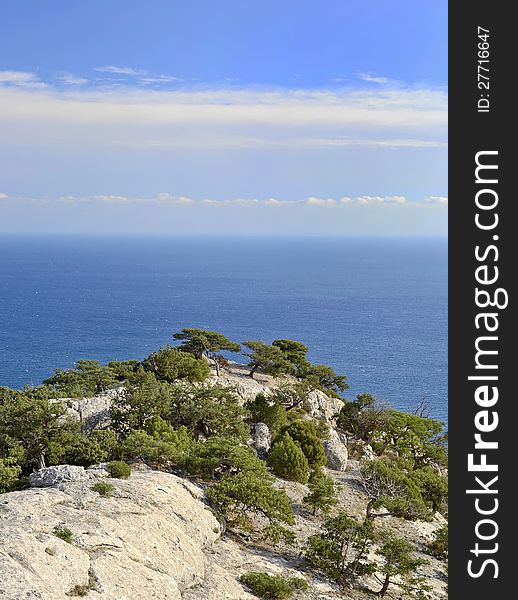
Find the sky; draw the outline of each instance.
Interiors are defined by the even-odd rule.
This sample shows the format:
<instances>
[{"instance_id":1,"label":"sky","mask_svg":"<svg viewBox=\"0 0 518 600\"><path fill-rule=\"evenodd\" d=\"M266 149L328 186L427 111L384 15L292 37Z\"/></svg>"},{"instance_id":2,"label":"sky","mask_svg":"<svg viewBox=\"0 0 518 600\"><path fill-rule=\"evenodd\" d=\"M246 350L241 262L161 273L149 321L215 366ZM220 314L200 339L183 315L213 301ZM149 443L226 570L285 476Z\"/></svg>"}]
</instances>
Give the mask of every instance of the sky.
<instances>
[{"instance_id":1,"label":"sky","mask_svg":"<svg viewBox=\"0 0 518 600\"><path fill-rule=\"evenodd\" d=\"M0 233L98 233L219 234L446 235L447 221L447 2L424 0L247 0L109 0L18 0L1 6L2 51L0 55Z\"/></svg>"}]
</instances>

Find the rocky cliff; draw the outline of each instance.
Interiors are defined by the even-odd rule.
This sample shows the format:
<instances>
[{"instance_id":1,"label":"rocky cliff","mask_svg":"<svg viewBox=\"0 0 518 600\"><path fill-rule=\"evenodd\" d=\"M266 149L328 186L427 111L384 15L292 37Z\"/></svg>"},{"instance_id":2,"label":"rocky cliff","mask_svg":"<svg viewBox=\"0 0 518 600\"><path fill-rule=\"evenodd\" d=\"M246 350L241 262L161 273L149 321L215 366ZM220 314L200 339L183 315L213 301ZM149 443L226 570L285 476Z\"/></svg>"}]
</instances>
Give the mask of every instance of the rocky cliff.
<instances>
[{"instance_id":1,"label":"rocky cliff","mask_svg":"<svg viewBox=\"0 0 518 600\"><path fill-rule=\"evenodd\" d=\"M0 597L9 600L61 600L82 596L102 600L252 600L255 596L250 595L239 582L239 575L249 570L260 570L274 574L297 574L290 562L267 552L250 552L229 538L221 538L220 524L204 502L202 489L174 475L146 469L136 470L128 480L110 479L104 468L53 467L33 478L32 484L45 486L0 495L0 526L2 537L0 548ZM313 590L305 598L334 598L334 590L324 583L316 582ZM91 488L100 480L114 485L112 497L103 497ZM66 541L57 536L68 529L71 538Z\"/></svg>"}]
</instances>

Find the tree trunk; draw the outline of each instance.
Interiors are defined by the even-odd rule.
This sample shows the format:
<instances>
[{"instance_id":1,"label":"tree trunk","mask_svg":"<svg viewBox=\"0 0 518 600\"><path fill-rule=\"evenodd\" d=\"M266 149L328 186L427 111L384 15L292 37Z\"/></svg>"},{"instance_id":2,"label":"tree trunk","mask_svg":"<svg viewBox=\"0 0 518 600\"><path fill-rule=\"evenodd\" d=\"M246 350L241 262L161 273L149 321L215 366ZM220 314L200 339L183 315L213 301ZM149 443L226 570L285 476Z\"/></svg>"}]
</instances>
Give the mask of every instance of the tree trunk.
<instances>
[{"instance_id":1,"label":"tree trunk","mask_svg":"<svg viewBox=\"0 0 518 600\"><path fill-rule=\"evenodd\" d=\"M254 374L256 371L258 367L257 365L254 365L250 371L249 373L249 377L254 378Z\"/></svg>"},{"instance_id":2,"label":"tree trunk","mask_svg":"<svg viewBox=\"0 0 518 600\"><path fill-rule=\"evenodd\" d=\"M38 469L42 469L47 467L46 466L45 457L43 453L40 453L38 457Z\"/></svg>"},{"instance_id":3,"label":"tree trunk","mask_svg":"<svg viewBox=\"0 0 518 600\"><path fill-rule=\"evenodd\" d=\"M381 589L378 593L378 596L382 598L384 597L386 593L390 583L390 580L389 575L386 575L383 585Z\"/></svg>"},{"instance_id":4,"label":"tree trunk","mask_svg":"<svg viewBox=\"0 0 518 600\"><path fill-rule=\"evenodd\" d=\"M219 378L220 372L219 364L217 358L213 356L214 357L211 357L216 369L216 374Z\"/></svg>"}]
</instances>

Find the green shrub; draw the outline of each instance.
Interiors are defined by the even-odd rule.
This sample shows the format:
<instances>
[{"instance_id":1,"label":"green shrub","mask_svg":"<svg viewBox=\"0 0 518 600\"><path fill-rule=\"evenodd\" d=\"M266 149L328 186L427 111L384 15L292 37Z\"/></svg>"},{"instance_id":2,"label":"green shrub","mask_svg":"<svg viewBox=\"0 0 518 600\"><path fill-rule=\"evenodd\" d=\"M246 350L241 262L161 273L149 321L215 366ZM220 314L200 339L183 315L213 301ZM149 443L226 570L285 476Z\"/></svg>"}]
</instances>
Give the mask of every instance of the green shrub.
<instances>
[{"instance_id":1,"label":"green shrub","mask_svg":"<svg viewBox=\"0 0 518 600\"><path fill-rule=\"evenodd\" d=\"M123 458L137 458L155 466L164 466L172 463L177 464L183 463L193 444L193 440L189 435L185 427L175 429L160 417L156 418L148 424L147 431L131 431L127 437L121 445L121 453Z\"/></svg>"},{"instance_id":2,"label":"green shrub","mask_svg":"<svg viewBox=\"0 0 518 600\"><path fill-rule=\"evenodd\" d=\"M309 494L303 498L303 502L312 508L314 516L318 509L325 513L329 513L332 507L337 504L337 490L336 485L332 477L322 472L323 471L319 469L312 472L308 482Z\"/></svg>"},{"instance_id":3,"label":"green shrub","mask_svg":"<svg viewBox=\"0 0 518 600\"><path fill-rule=\"evenodd\" d=\"M19 480L19 476L21 472L21 468L16 464L15 460L10 457L8 458L0 458L0 493L11 491Z\"/></svg>"},{"instance_id":4,"label":"green shrub","mask_svg":"<svg viewBox=\"0 0 518 600\"><path fill-rule=\"evenodd\" d=\"M22 393L2 387L0 395L0 457L14 459L16 465L21 467L24 473L30 472L48 457L50 445L60 434L67 422L64 417L65 409L62 404L45 399L29 397Z\"/></svg>"},{"instance_id":5,"label":"green shrub","mask_svg":"<svg viewBox=\"0 0 518 600\"><path fill-rule=\"evenodd\" d=\"M77 584L69 591L65 593L66 596L73 597L82 597L87 596L91 588L88 584L85 585Z\"/></svg>"},{"instance_id":6,"label":"green shrub","mask_svg":"<svg viewBox=\"0 0 518 600\"><path fill-rule=\"evenodd\" d=\"M325 365L310 365L304 374L304 379L311 384L325 392L327 395L340 398L339 394L344 392L348 387L346 376L336 374L332 367Z\"/></svg>"},{"instance_id":7,"label":"green shrub","mask_svg":"<svg viewBox=\"0 0 518 600\"><path fill-rule=\"evenodd\" d=\"M239 344L230 340L225 336L218 332L196 328L183 328L180 332L173 333L173 338L181 342L181 348L184 352L193 354L198 360L204 356L214 358L214 354L223 350L234 352L239 352L241 348Z\"/></svg>"},{"instance_id":8,"label":"green shrub","mask_svg":"<svg viewBox=\"0 0 518 600\"><path fill-rule=\"evenodd\" d=\"M158 380L173 383L179 380L186 380L192 382L205 380L210 374L210 369L206 361L195 357L187 352L168 346L153 353L141 363L145 370L153 372Z\"/></svg>"},{"instance_id":9,"label":"green shrub","mask_svg":"<svg viewBox=\"0 0 518 600\"><path fill-rule=\"evenodd\" d=\"M300 447L296 444L288 433L284 433L274 444L268 456L268 463L271 467L276 475L285 479L302 483L306 483L308 479L309 464L307 459Z\"/></svg>"},{"instance_id":10,"label":"green shrub","mask_svg":"<svg viewBox=\"0 0 518 600\"><path fill-rule=\"evenodd\" d=\"M49 444L47 459L48 465L66 464L77 465L87 467L107 460L110 455L105 445L111 443L112 447L116 447L117 443L115 433L110 431L100 431L87 435L81 432L79 423L64 423L60 431L56 436Z\"/></svg>"},{"instance_id":11,"label":"green shrub","mask_svg":"<svg viewBox=\"0 0 518 600\"><path fill-rule=\"evenodd\" d=\"M448 526L447 524L434 532L434 539L427 545L429 553L433 556L437 558L446 560L448 557Z\"/></svg>"},{"instance_id":12,"label":"green shrub","mask_svg":"<svg viewBox=\"0 0 518 600\"><path fill-rule=\"evenodd\" d=\"M122 461L113 461L107 464L108 470L110 477L115 478L128 478L131 473L131 468L126 462Z\"/></svg>"},{"instance_id":13,"label":"green shrub","mask_svg":"<svg viewBox=\"0 0 518 600\"><path fill-rule=\"evenodd\" d=\"M361 522L341 511L335 516L328 519L324 522L319 533L312 535L306 540L305 553L306 558L313 567L333 580L340 580L351 583L362 575L374 572L375 564L370 562L368 558L370 547L373 541L373 533L374 529L372 523L367 520Z\"/></svg>"},{"instance_id":14,"label":"green shrub","mask_svg":"<svg viewBox=\"0 0 518 600\"><path fill-rule=\"evenodd\" d=\"M310 466L316 468L325 465L327 461L323 445L318 433L319 431L313 421L307 420L299 420L282 429L282 433L288 433L291 438L300 448L304 454Z\"/></svg>"},{"instance_id":15,"label":"green shrub","mask_svg":"<svg viewBox=\"0 0 518 600\"><path fill-rule=\"evenodd\" d=\"M66 542L71 544L72 542L73 536L73 532L68 528L60 526L56 526L53 531L53 534L57 537Z\"/></svg>"},{"instance_id":16,"label":"green shrub","mask_svg":"<svg viewBox=\"0 0 518 600\"><path fill-rule=\"evenodd\" d=\"M384 506L391 515L411 520L420 519L428 520L431 518L431 513L423 498L420 487L410 476L404 462L385 458L364 461L360 468L362 486L369 497L369 501L366 508L366 518L372 519L380 515L372 512Z\"/></svg>"},{"instance_id":17,"label":"green shrub","mask_svg":"<svg viewBox=\"0 0 518 600\"><path fill-rule=\"evenodd\" d=\"M417 568L427 563L427 561L416 557L414 553L415 549L406 539L398 537L388 531L380 531L379 536L381 544L377 552L383 559L383 563L377 566L377 571L381 574L381 578L376 576L379 582L383 581L382 588L376 593L381 599L385 596L390 585L394 583L394 577L400 578L397 584L404 593L406 597L420 599L429 597L426 593L432 589L426 582L426 578L414 575Z\"/></svg>"},{"instance_id":18,"label":"green shrub","mask_svg":"<svg viewBox=\"0 0 518 600\"><path fill-rule=\"evenodd\" d=\"M391 412L385 404L379 401L369 393L358 394L355 401L344 401L344 404L338 416L337 425L341 428L373 446L376 444L375 452L380 455L384 450L387 442L380 443L375 440L375 436L385 429L391 416Z\"/></svg>"},{"instance_id":19,"label":"green shrub","mask_svg":"<svg viewBox=\"0 0 518 600\"><path fill-rule=\"evenodd\" d=\"M195 444L186 461L185 466L189 473L207 480L219 478L225 474L241 472L254 472L259 476L268 477L268 470L264 462L258 458L251 448L243 444L238 440L214 436L209 438L204 442L199 442Z\"/></svg>"},{"instance_id":20,"label":"green shrub","mask_svg":"<svg viewBox=\"0 0 518 600\"><path fill-rule=\"evenodd\" d=\"M163 416L168 412L170 401L171 385L162 381L158 381L153 372L145 372L142 367L125 382L124 389L117 393L112 400L110 408L111 428L124 437L132 430L146 430L148 423L158 416Z\"/></svg>"},{"instance_id":21,"label":"green shrub","mask_svg":"<svg viewBox=\"0 0 518 600\"><path fill-rule=\"evenodd\" d=\"M244 574L240 577L240 581L246 585L254 595L267 600L282 600L288 598L298 591L304 591L308 589L308 584L304 579L296 577L286 578L278 575L272 576L266 573L250 571Z\"/></svg>"},{"instance_id":22,"label":"green shrub","mask_svg":"<svg viewBox=\"0 0 518 600\"><path fill-rule=\"evenodd\" d=\"M256 423L261 422L266 424L271 432L272 436L276 436L282 428L288 424L288 417L284 408L278 401L267 399L263 393L258 393L254 400L247 402L245 406L250 412L251 422Z\"/></svg>"},{"instance_id":23,"label":"green shrub","mask_svg":"<svg viewBox=\"0 0 518 600\"><path fill-rule=\"evenodd\" d=\"M94 484L91 489L96 492L100 495L104 497L111 497L114 489L113 485L107 482L99 482L95 484Z\"/></svg>"},{"instance_id":24,"label":"green shrub","mask_svg":"<svg viewBox=\"0 0 518 600\"><path fill-rule=\"evenodd\" d=\"M439 511L443 512L446 510L448 495L448 478L440 474L433 467L428 466L410 471L409 476L418 486L421 492L423 498L431 507L433 511Z\"/></svg>"},{"instance_id":25,"label":"green shrub","mask_svg":"<svg viewBox=\"0 0 518 600\"><path fill-rule=\"evenodd\" d=\"M101 365L99 361L95 360L79 360L71 370L56 369L53 375L43 382L44 386L54 388L55 392L53 397L87 397L100 393L115 384L119 382L115 372L111 368Z\"/></svg>"},{"instance_id":26,"label":"green shrub","mask_svg":"<svg viewBox=\"0 0 518 600\"><path fill-rule=\"evenodd\" d=\"M262 516L269 520L269 524L262 532L266 537L272 540L276 537L288 541L290 531L280 523L291 525L295 523L291 502L285 491L281 489L277 489L273 486L274 480L270 475L259 475L249 471L239 473L235 475L226 475L216 484L208 488L207 496L212 506L224 516L230 524L249 530L253 529L252 516Z\"/></svg>"},{"instance_id":27,"label":"green shrub","mask_svg":"<svg viewBox=\"0 0 518 600\"><path fill-rule=\"evenodd\" d=\"M175 428L184 426L196 437L200 435L206 438L216 436L238 438L245 442L250 438L250 426L244 422L247 412L243 407L235 391L231 388L219 385L210 385L205 383L196 385L179 385L171 386L169 413L167 418Z\"/></svg>"}]
</instances>

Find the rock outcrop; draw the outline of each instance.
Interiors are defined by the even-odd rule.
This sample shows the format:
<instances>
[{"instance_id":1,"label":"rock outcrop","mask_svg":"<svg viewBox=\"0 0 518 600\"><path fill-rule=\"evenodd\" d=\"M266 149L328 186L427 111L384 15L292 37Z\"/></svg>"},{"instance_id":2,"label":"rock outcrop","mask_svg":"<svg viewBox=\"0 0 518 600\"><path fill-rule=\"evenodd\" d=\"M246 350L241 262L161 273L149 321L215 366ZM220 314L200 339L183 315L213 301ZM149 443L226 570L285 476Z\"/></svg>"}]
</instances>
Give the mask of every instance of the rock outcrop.
<instances>
[{"instance_id":1,"label":"rock outcrop","mask_svg":"<svg viewBox=\"0 0 518 600\"><path fill-rule=\"evenodd\" d=\"M312 390L308 395L303 407L309 416L323 420L330 424L334 423L337 416L343 406L343 402L341 399L328 396L320 390Z\"/></svg>"},{"instance_id":2,"label":"rock outcrop","mask_svg":"<svg viewBox=\"0 0 518 600\"><path fill-rule=\"evenodd\" d=\"M107 390L103 393L90 398L65 398L58 400L66 406L66 415L80 422L82 426L85 430L99 429L106 428L110 423L110 416L109 412L112 400L119 391L119 388Z\"/></svg>"},{"instance_id":3,"label":"rock outcrop","mask_svg":"<svg viewBox=\"0 0 518 600\"><path fill-rule=\"evenodd\" d=\"M66 482L79 481L86 479L88 479L88 474L83 467L70 465L61 465L43 468L30 474L29 479L29 485L32 487L45 487L60 486Z\"/></svg>"},{"instance_id":4,"label":"rock outcrop","mask_svg":"<svg viewBox=\"0 0 518 600\"><path fill-rule=\"evenodd\" d=\"M261 455L266 455L271 447L272 437L268 426L264 423L258 423L254 424L253 433L253 446L257 451Z\"/></svg>"},{"instance_id":5,"label":"rock outcrop","mask_svg":"<svg viewBox=\"0 0 518 600\"><path fill-rule=\"evenodd\" d=\"M104 497L92 490L100 470L85 470L83 478L64 482L58 478L59 487L34 488L0 496L0 517L2 536L0 547L0 598L11 600L65 600L70 596L86 595L104 600L179 600L187 589L203 585L206 575L206 553L220 536L220 524L202 501L203 493L201 489L173 475L151 471L136 472L127 480L103 479L114 485L113 497ZM32 480L46 486L50 480L49 469ZM55 535L66 528L71 531L72 541L68 542Z\"/></svg>"},{"instance_id":6,"label":"rock outcrop","mask_svg":"<svg viewBox=\"0 0 518 600\"><path fill-rule=\"evenodd\" d=\"M243 365L231 363L229 367L220 370L219 377L215 372L207 379L207 383L232 388L244 403L255 398L261 392L267 396L282 385L294 381L288 377L279 378L257 373L254 379L248 376L249 369ZM101 429L109 427L110 423L110 407L114 397L121 391L120 386L90 398L64 398L54 401L63 403L66 408L66 415L81 423L84 430ZM303 407L310 417L319 419L331 425L335 424L335 419L343 405L342 399L330 397L320 390L312 390L308 395Z\"/></svg>"},{"instance_id":7,"label":"rock outcrop","mask_svg":"<svg viewBox=\"0 0 518 600\"><path fill-rule=\"evenodd\" d=\"M346 471L348 462L348 452L346 444L340 437L340 436L334 429L330 429L329 438L324 441L324 448L327 459L327 467L333 470L340 471Z\"/></svg>"}]
</instances>

